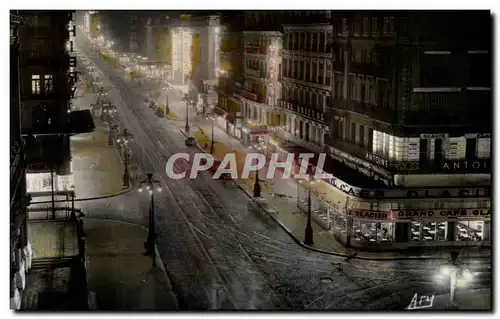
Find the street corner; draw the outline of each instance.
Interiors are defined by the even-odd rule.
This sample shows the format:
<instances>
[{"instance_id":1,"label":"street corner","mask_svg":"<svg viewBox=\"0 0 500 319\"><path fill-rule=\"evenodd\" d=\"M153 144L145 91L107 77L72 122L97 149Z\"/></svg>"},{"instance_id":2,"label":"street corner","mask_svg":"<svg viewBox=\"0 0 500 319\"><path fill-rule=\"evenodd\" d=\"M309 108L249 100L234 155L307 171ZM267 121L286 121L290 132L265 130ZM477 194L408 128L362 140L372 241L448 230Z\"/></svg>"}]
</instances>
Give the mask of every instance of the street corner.
<instances>
[{"instance_id":1,"label":"street corner","mask_svg":"<svg viewBox=\"0 0 500 319\"><path fill-rule=\"evenodd\" d=\"M87 273L88 288L96 293L98 309L104 310L161 309L168 310L170 304L172 309L176 309L176 302L167 275L160 267L151 268L151 257L144 255L144 243L147 237L147 232L142 226L123 222L107 220L86 219L84 225L86 235ZM150 296L153 291L155 296Z\"/></svg>"}]
</instances>

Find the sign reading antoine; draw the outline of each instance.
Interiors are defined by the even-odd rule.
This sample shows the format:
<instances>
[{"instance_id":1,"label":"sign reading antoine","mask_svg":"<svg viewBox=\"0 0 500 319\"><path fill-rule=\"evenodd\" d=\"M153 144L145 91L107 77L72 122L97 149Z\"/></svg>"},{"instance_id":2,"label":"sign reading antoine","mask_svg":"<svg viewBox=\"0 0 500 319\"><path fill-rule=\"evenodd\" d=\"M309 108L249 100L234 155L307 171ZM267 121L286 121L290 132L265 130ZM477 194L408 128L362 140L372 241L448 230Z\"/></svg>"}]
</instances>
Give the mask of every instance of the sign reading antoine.
<instances>
[{"instance_id":1,"label":"sign reading antoine","mask_svg":"<svg viewBox=\"0 0 500 319\"><path fill-rule=\"evenodd\" d=\"M453 160L444 161L441 166L441 170L444 172L457 173L477 173L482 172L487 173L491 171L491 159L477 159L472 161L464 160L457 160L453 161Z\"/></svg>"}]
</instances>

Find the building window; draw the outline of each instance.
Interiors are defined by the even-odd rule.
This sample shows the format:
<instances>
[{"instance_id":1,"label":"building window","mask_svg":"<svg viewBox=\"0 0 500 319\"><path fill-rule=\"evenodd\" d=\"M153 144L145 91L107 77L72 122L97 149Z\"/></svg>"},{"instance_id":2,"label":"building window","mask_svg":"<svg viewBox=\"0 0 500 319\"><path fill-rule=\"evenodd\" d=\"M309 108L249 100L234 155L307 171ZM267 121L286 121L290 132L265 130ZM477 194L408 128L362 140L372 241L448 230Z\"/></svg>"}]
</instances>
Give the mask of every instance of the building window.
<instances>
[{"instance_id":1,"label":"building window","mask_svg":"<svg viewBox=\"0 0 500 319\"><path fill-rule=\"evenodd\" d=\"M351 123L350 132L350 142L354 144L356 143L356 123Z\"/></svg>"},{"instance_id":2,"label":"building window","mask_svg":"<svg viewBox=\"0 0 500 319\"><path fill-rule=\"evenodd\" d=\"M362 24L361 19L360 17L356 17L355 20L354 32L354 36L360 36L361 34L361 30Z\"/></svg>"},{"instance_id":3,"label":"building window","mask_svg":"<svg viewBox=\"0 0 500 319\"><path fill-rule=\"evenodd\" d=\"M342 74L338 74L336 77L335 85L335 89L334 96L337 98L342 99L343 97L343 87L344 83L343 82L343 78Z\"/></svg>"},{"instance_id":4,"label":"building window","mask_svg":"<svg viewBox=\"0 0 500 319\"><path fill-rule=\"evenodd\" d=\"M320 60L319 63L319 69L318 84L323 85L324 85L323 78L325 77L323 76L325 69L324 71L325 65L325 64L323 60Z\"/></svg>"},{"instance_id":5,"label":"building window","mask_svg":"<svg viewBox=\"0 0 500 319\"><path fill-rule=\"evenodd\" d=\"M331 84L331 76L332 70L331 72L331 67L330 63L326 63L326 69L325 80L325 84L326 86L330 86Z\"/></svg>"},{"instance_id":6,"label":"building window","mask_svg":"<svg viewBox=\"0 0 500 319\"><path fill-rule=\"evenodd\" d=\"M310 79L310 63L307 61L305 61L304 64L304 75L305 81L309 81Z\"/></svg>"},{"instance_id":7,"label":"building window","mask_svg":"<svg viewBox=\"0 0 500 319\"><path fill-rule=\"evenodd\" d=\"M312 67L311 73L312 77L311 82L316 83L317 83L317 62L313 61L311 64L311 69Z\"/></svg>"},{"instance_id":8,"label":"building window","mask_svg":"<svg viewBox=\"0 0 500 319\"><path fill-rule=\"evenodd\" d=\"M361 83L360 86L360 101L361 103L365 103L366 101L366 88L364 83Z\"/></svg>"},{"instance_id":9,"label":"building window","mask_svg":"<svg viewBox=\"0 0 500 319\"><path fill-rule=\"evenodd\" d=\"M41 86L40 88L41 84L40 75L32 75L31 78L32 90L32 94L40 94Z\"/></svg>"},{"instance_id":10,"label":"building window","mask_svg":"<svg viewBox=\"0 0 500 319\"><path fill-rule=\"evenodd\" d=\"M349 81L350 79L350 86L349 99L353 100L357 100L356 89L356 80L354 75L351 75Z\"/></svg>"},{"instance_id":11,"label":"building window","mask_svg":"<svg viewBox=\"0 0 500 319\"><path fill-rule=\"evenodd\" d=\"M375 17L371 19L371 35L375 37L378 36L378 22L376 17Z\"/></svg>"},{"instance_id":12,"label":"building window","mask_svg":"<svg viewBox=\"0 0 500 319\"><path fill-rule=\"evenodd\" d=\"M349 32L347 31L349 31L347 18L343 18L342 21L342 34L345 36L347 36Z\"/></svg>"},{"instance_id":13,"label":"building window","mask_svg":"<svg viewBox=\"0 0 500 319\"><path fill-rule=\"evenodd\" d=\"M325 37L326 33L324 32L320 32L319 35L319 52L327 52L325 45L326 41L325 42Z\"/></svg>"},{"instance_id":14,"label":"building window","mask_svg":"<svg viewBox=\"0 0 500 319\"><path fill-rule=\"evenodd\" d=\"M364 17L363 22L363 36L367 37L369 34L369 19L368 17Z\"/></svg>"},{"instance_id":15,"label":"building window","mask_svg":"<svg viewBox=\"0 0 500 319\"><path fill-rule=\"evenodd\" d=\"M309 32L307 32L306 35L306 51L311 51L312 41L312 34Z\"/></svg>"},{"instance_id":16,"label":"building window","mask_svg":"<svg viewBox=\"0 0 500 319\"><path fill-rule=\"evenodd\" d=\"M389 34L389 25L390 17L384 17L383 28L383 34L384 36L388 36Z\"/></svg>"},{"instance_id":17,"label":"building window","mask_svg":"<svg viewBox=\"0 0 500 319\"><path fill-rule=\"evenodd\" d=\"M312 35L312 47L311 52L317 52L318 50L318 34L317 32L313 32Z\"/></svg>"},{"instance_id":18,"label":"building window","mask_svg":"<svg viewBox=\"0 0 500 319\"><path fill-rule=\"evenodd\" d=\"M49 74L45 74L44 77L44 92L47 93L52 93L54 90L54 82L53 75Z\"/></svg>"},{"instance_id":19,"label":"building window","mask_svg":"<svg viewBox=\"0 0 500 319\"><path fill-rule=\"evenodd\" d=\"M326 35L327 36L326 41L326 52L332 52L333 39L333 35L331 31L328 31Z\"/></svg>"},{"instance_id":20,"label":"building window","mask_svg":"<svg viewBox=\"0 0 500 319\"><path fill-rule=\"evenodd\" d=\"M304 49L306 45L305 40L305 33L301 32L300 35L300 50L303 50Z\"/></svg>"},{"instance_id":21,"label":"building window","mask_svg":"<svg viewBox=\"0 0 500 319\"><path fill-rule=\"evenodd\" d=\"M395 27L395 19L394 17L390 17L389 20L388 32L390 36L394 36L396 32Z\"/></svg>"}]
</instances>

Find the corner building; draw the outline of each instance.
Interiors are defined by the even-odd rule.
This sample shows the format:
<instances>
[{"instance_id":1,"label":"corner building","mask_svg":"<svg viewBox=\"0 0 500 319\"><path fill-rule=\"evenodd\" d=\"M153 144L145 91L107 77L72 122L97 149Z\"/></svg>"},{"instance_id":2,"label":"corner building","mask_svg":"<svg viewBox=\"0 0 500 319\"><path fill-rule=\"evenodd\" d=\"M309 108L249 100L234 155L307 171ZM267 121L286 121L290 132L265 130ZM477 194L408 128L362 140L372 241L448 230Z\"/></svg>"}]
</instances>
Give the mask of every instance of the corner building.
<instances>
[{"instance_id":1,"label":"corner building","mask_svg":"<svg viewBox=\"0 0 500 319\"><path fill-rule=\"evenodd\" d=\"M329 130L325 137L325 149L333 159L345 165L345 171L364 176L375 183L364 183L362 179L347 181L336 177L329 185L349 197L345 212L335 227L335 236L348 245L360 246L402 248L412 246L474 246L491 245L491 102L491 13L487 11L432 11L428 12L368 11L337 11L332 14L333 37L332 54L332 99L324 118Z\"/></svg>"}]
</instances>

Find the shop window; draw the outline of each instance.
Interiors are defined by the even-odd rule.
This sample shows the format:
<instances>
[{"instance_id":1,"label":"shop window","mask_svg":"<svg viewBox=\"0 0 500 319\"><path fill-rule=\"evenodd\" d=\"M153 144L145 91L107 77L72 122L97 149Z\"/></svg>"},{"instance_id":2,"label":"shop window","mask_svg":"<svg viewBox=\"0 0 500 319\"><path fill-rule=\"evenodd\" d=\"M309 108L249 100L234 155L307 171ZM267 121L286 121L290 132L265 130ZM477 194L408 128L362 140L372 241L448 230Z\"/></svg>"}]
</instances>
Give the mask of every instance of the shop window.
<instances>
[{"instance_id":1,"label":"shop window","mask_svg":"<svg viewBox=\"0 0 500 319\"><path fill-rule=\"evenodd\" d=\"M457 223L457 241L481 241L485 239L484 232L484 221L461 221Z\"/></svg>"},{"instance_id":2,"label":"shop window","mask_svg":"<svg viewBox=\"0 0 500 319\"><path fill-rule=\"evenodd\" d=\"M470 233L469 231L471 241L482 241L486 237L484 234L485 229L484 225L484 221L469 221L469 225Z\"/></svg>"},{"instance_id":3,"label":"shop window","mask_svg":"<svg viewBox=\"0 0 500 319\"><path fill-rule=\"evenodd\" d=\"M371 243L377 243L377 224L380 226L380 223L356 219L354 219L353 224L353 229L352 236L354 240L358 242Z\"/></svg>"},{"instance_id":4,"label":"shop window","mask_svg":"<svg viewBox=\"0 0 500 319\"><path fill-rule=\"evenodd\" d=\"M447 231L448 223L446 222L436 222L436 240L439 241L446 241L447 235Z\"/></svg>"},{"instance_id":5,"label":"shop window","mask_svg":"<svg viewBox=\"0 0 500 319\"><path fill-rule=\"evenodd\" d=\"M422 228L422 223L419 221L412 221L411 224L411 241L414 242L420 242L420 236Z\"/></svg>"},{"instance_id":6,"label":"shop window","mask_svg":"<svg viewBox=\"0 0 500 319\"><path fill-rule=\"evenodd\" d=\"M436 239L436 222L423 222L422 233L423 231L423 233L422 237L423 241L435 241Z\"/></svg>"},{"instance_id":7,"label":"shop window","mask_svg":"<svg viewBox=\"0 0 500 319\"><path fill-rule=\"evenodd\" d=\"M382 243L386 243L391 242L393 241L394 227L395 223L379 223L380 227L377 229L379 230L377 236L377 242Z\"/></svg>"},{"instance_id":8,"label":"shop window","mask_svg":"<svg viewBox=\"0 0 500 319\"><path fill-rule=\"evenodd\" d=\"M471 236L471 234L469 226L469 221L461 221L457 223L457 230L456 228L457 234L457 241L469 241L469 239Z\"/></svg>"}]
</instances>

